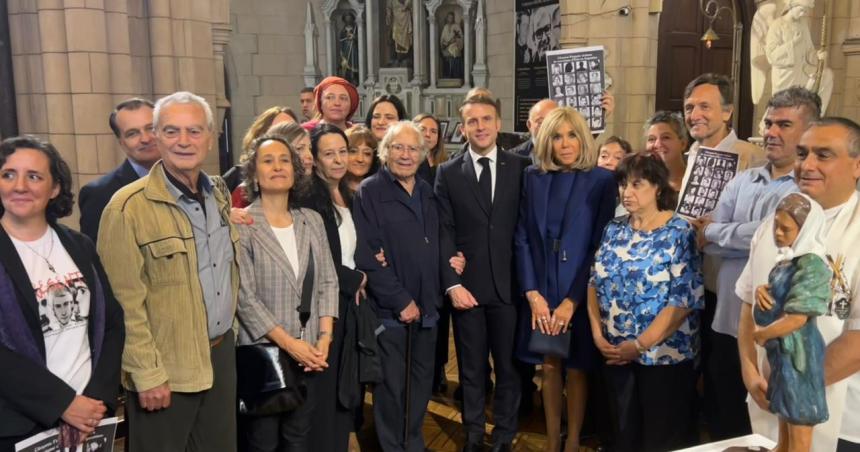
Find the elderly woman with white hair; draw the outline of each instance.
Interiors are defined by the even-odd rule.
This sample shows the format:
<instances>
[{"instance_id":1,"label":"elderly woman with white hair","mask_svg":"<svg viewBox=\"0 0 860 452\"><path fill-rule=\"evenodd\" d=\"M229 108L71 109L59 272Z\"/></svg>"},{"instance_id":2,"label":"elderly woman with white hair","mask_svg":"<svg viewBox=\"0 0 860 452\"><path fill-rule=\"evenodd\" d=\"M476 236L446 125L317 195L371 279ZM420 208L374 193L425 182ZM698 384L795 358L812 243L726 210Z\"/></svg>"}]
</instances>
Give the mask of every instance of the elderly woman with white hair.
<instances>
[{"instance_id":1,"label":"elderly woman with white hair","mask_svg":"<svg viewBox=\"0 0 860 452\"><path fill-rule=\"evenodd\" d=\"M421 427L431 393L436 327L442 296L439 278L439 223L436 200L430 185L416 176L417 169L427 156L422 133L413 123L402 121L391 126L383 138L378 153L384 168L363 181L354 198L353 211L358 238L356 265L368 278L368 296L380 321L386 328L377 336L382 363L383 381L374 388L374 414L378 437L383 450L424 450ZM386 264L380 263L374 255L384 248ZM408 387L408 402L403 399Z\"/></svg>"}]
</instances>

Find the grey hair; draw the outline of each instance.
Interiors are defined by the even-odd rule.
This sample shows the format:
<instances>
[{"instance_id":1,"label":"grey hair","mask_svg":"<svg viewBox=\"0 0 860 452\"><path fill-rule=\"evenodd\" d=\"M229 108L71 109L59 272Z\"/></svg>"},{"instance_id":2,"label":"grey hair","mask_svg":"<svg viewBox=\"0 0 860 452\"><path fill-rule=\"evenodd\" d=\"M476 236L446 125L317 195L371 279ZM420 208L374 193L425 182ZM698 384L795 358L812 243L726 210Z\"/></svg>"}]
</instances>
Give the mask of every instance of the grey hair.
<instances>
[{"instance_id":1,"label":"grey hair","mask_svg":"<svg viewBox=\"0 0 860 452\"><path fill-rule=\"evenodd\" d=\"M391 125L382 139L377 152L380 160L384 164L388 162L389 148L397 136L406 131L410 131L418 137L418 145L421 152L419 162L423 162L427 155L427 150L425 146L423 134L418 127L412 121L404 120Z\"/></svg>"},{"instance_id":2,"label":"grey hair","mask_svg":"<svg viewBox=\"0 0 860 452\"><path fill-rule=\"evenodd\" d=\"M820 117L822 104L820 96L816 93L798 86L793 86L786 89L776 92L767 104L767 108L771 109L786 108L799 108L804 107L805 113L805 118L807 122L817 121Z\"/></svg>"},{"instance_id":3,"label":"grey hair","mask_svg":"<svg viewBox=\"0 0 860 452\"><path fill-rule=\"evenodd\" d=\"M155 104L153 115L153 126L158 129L160 121L160 114L163 109L172 104L195 104L201 107L204 111L206 118L207 126L210 132L215 129L213 114L208 102L202 97L187 91L178 91L159 99Z\"/></svg>"}]
</instances>

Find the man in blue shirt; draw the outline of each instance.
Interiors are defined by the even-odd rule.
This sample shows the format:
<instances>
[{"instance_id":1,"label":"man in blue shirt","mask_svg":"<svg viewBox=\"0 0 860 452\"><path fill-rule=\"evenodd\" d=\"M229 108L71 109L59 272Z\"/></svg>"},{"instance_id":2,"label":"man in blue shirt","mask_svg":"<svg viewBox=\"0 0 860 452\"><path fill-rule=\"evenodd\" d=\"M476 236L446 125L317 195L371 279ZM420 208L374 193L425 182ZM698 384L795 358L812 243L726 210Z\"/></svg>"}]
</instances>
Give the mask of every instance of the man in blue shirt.
<instances>
[{"instance_id":1,"label":"man in blue shirt","mask_svg":"<svg viewBox=\"0 0 860 452\"><path fill-rule=\"evenodd\" d=\"M714 440L740 436L751 432L745 399L747 392L741 376L737 344L737 332L742 302L734 293L735 284L749 258L750 240L763 219L774 211L777 204L784 195L798 190L794 177L794 169L800 137L820 115L821 100L817 94L799 87L792 87L775 94L768 104L764 120L764 143L768 163L763 167L750 168L740 173L727 184L711 214L694 222L699 234L699 241L706 253L720 258L717 270L717 302L711 330L702 329L704 334L708 334L712 349L704 364L705 400L705 411L711 434Z\"/></svg>"}]
</instances>

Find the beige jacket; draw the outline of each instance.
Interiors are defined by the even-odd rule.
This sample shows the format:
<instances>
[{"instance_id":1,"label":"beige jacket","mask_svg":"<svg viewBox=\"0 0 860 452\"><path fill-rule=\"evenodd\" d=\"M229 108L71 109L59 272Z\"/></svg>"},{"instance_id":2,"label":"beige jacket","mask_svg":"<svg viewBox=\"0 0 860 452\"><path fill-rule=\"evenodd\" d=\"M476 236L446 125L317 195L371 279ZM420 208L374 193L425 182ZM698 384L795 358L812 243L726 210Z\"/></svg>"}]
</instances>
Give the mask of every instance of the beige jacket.
<instances>
[{"instance_id":1,"label":"beige jacket","mask_svg":"<svg viewBox=\"0 0 860 452\"><path fill-rule=\"evenodd\" d=\"M168 382L171 390L178 392L196 392L212 388L213 381L206 311L199 279L196 249L191 223L168 191L163 165L160 161L152 169L150 174L120 189L112 198L101 217L98 250L115 296L125 310L126 338L122 364L122 383L128 390L144 391ZM222 180L213 177L214 193L223 221L229 224L230 198ZM238 261L234 261L232 273L234 311L239 290ZM230 230L234 253L238 257L238 231L231 225Z\"/></svg>"}]
</instances>

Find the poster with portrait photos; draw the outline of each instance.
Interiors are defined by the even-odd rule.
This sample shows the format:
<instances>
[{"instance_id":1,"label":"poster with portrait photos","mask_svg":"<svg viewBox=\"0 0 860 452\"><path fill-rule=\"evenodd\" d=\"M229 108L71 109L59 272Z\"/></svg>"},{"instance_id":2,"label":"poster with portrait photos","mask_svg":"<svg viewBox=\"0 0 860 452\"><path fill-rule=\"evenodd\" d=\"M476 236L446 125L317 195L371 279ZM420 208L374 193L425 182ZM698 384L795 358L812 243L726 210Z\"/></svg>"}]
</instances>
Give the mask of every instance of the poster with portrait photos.
<instances>
[{"instance_id":1,"label":"poster with portrait photos","mask_svg":"<svg viewBox=\"0 0 860 452\"><path fill-rule=\"evenodd\" d=\"M582 115L593 133L602 133L605 129L605 112L602 107L602 98L606 81L605 70L605 50L603 46L588 47L550 51L546 52L546 59L549 89L549 97L556 101L560 106L567 106L577 109Z\"/></svg>"},{"instance_id":2,"label":"poster with portrait photos","mask_svg":"<svg viewBox=\"0 0 860 452\"><path fill-rule=\"evenodd\" d=\"M95 431L86 438L83 443L74 448L64 448L60 447L60 432L58 428L50 429L30 437L15 444L15 452L114 452L114 443L117 427L119 420L117 417L103 419L96 428Z\"/></svg>"},{"instance_id":3,"label":"poster with portrait photos","mask_svg":"<svg viewBox=\"0 0 860 452\"><path fill-rule=\"evenodd\" d=\"M725 186L738 172L739 158L737 154L709 148L699 147L693 162L689 178L679 199L677 214L691 218L697 218L710 212L714 209Z\"/></svg>"}]
</instances>

